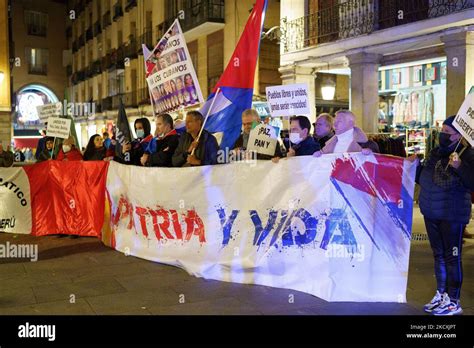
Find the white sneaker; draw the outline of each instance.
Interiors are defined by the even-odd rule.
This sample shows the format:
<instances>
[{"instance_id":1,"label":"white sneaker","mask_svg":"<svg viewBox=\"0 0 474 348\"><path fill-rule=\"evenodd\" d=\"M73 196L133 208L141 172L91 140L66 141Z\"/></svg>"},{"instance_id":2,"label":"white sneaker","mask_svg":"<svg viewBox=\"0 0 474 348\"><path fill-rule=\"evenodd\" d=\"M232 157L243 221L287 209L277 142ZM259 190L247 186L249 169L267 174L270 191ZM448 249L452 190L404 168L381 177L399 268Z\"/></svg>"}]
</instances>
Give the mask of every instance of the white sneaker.
<instances>
[{"instance_id":1,"label":"white sneaker","mask_svg":"<svg viewBox=\"0 0 474 348\"><path fill-rule=\"evenodd\" d=\"M443 299L443 295L437 290L435 295L431 301L429 303L424 305L424 311L428 313L430 313L435 309L441 305Z\"/></svg>"},{"instance_id":2,"label":"white sneaker","mask_svg":"<svg viewBox=\"0 0 474 348\"><path fill-rule=\"evenodd\" d=\"M446 316L457 315L462 314L463 311L460 305L460 301L454 301L449 298L448 294L444 293L443 296L442 303L431 312L436 316Z\"/></svg>"}]
</instances>

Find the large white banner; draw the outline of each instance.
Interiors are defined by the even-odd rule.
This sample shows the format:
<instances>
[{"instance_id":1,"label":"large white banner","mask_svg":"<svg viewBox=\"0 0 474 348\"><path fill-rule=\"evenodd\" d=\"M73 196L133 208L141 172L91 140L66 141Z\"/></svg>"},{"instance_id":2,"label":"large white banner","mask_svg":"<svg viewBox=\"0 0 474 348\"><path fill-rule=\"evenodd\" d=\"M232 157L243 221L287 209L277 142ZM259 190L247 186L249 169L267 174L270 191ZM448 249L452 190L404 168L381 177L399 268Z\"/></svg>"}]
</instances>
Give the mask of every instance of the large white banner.
<instances>
[{"instance_id":1,"label":"large white banner","mask_svg":"<svg viewBox=\"0 0 474 348\"><path fill-rule=\"evenodd\" d=\"M111 208L111 218L106 230L112 234L111 244L119 251L142 258L183 268L194 276L231 282L254 284L293 289L312 294L329 301L372 301L405 302L412 220L415 167L404 159L390 156L353 154L347 157L326 154L320 158L299 157L282 160L277 164L268 161L185 168L146 168L110 163L107 180L107 190Z\"/></svg>"},{"instance_id":2,"label":"large white banner","mask_svg":"<svg viewBox=\"0 0 474 348\"><path fill-rule=\"evenodd\" d=\"M0 232L24 234L29 234L32 227L31 200L30 199L30 189L28 177L22 168L1 168L0 173Z\"/></svg>"}]
</instances>

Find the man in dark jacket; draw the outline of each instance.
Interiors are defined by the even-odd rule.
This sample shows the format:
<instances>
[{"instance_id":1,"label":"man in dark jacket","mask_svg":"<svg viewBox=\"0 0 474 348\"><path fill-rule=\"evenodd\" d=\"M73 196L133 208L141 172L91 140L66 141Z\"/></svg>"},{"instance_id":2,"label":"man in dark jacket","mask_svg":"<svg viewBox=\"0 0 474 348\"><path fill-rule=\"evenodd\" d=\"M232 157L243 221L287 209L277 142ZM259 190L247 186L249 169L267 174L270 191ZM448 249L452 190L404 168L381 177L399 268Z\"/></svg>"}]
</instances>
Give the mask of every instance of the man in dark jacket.
<instances>
[{"instance_id":1,"label":"man in dark jacket","mask_svg":"<svg viewBox=\"0 0 474 348\"><path fill-rule=\"evenodd\" d=\"M8 149L4 149L2 144L0 142L0 167L11 167L14 161L14 156L12 152L7 148Z\"/></svg>"},{"instance_id":2,"label":"man in dark jacket","mask_svg":"<svg viewBox=\"0 0 474 348\"><path fill-rule=\"evenodd\" d=\"M186 116L186 132L180 138L178 146L172 158L172 163L174 167L193 166L208 165L217 164L217 154L219 147L216 138L210 133L204 130L198 140L198 136L203 124L204 119L201 113L197 111L189 111Z\"/></svg>"},{"instance_id":3,"label":"man in dark jacket","mask_svg":"<svg viewBox=\"0 0 474 348\"><path fill-rule=\"evenodd\" d=\"M333 117L327 113L323 113L318 116L314 125L315 130L313 135L316 142L318 142L321 149L325 146L327 141L332 138L335 134L333 128L333 121L334 123Z\"/></svg>"},{"instance_id":4,"label":"man in dark jacket","mask_svg":"<svg viewBox=\"0 0 474 348\"><path fill-rule=\"evenodd\" d=\"M456 153L455 149L462 138L460 133L453 127L454 115L444 121L441 133L439 135L439 145L431 151L427 160L417 171L417 181L420 185L420 193L419 202L421 211L424 217L427 232L435 261L435 274L437 281L437 292L431 301L424 306L424 311L439 315L454 315L463 313L459 302L462 280L462 236L464 228L469 222L471 214L471 193L474 189L474 150L467 144L460 144Z\"/></svg>"},{"instance_id":5,"label":"man in dark jacket","mask_svg":"<svg viewBox=\"0 0 474 348\"><path fill-rule=\"evenodd\" d=\"M254 124L260 124L260 117L257 112L253 109L246 109L242 114L242 119L243 131L238 138L233 146L233 150L238 152L247 151L249 137ZM277 162L279 158L283 157L283 156L279 142L277 142L274 155L272 157L271 155L257 154L257 160L272 160L275 162ZM241 157L246 157L244 156L238 156Z\"/></svg>"},{"instance_id":6,"label":"man in dark jacket","mask_svg":"<svg viewBox=\"0 0 474 348\"><path fill-rule=\"evenodd\" d=\"M36 149L35 156L36 160L39 160L40 155L43 151L45 148L46 139L47 127L47 121L45 124L45 129L41 130L40 133L42 137L42 138L39 139L38 142Z\"/></svg>"},{"instance_id":7,"label":"man in dark jacket","mask_svg":"<svg viewBox=\"0 0 474 348\"><path fill-rule=\"evenodd\" d=\"M291 146L288 150L287 157L300 156L310 156L314 153L320 149L319 143L317 143L311 135L310 137L311 124L309 120L306 116L295 116L290 119L290 140Z\"/></svg>"},{"instance_id":8,"label":"man in dark jacket","mask_svg":"<svg viewBox=\"0 0 474 348\"><path fill-rule=\"evenodd\" d=\"M141 160L142 165L146 166L161 167L172 167L172 157L179 143L179 136L173 126L173 118L168 114L161 114L156 117L156 127L158 136L152 139L146 150Z\"/></svg>"}]
</instances>

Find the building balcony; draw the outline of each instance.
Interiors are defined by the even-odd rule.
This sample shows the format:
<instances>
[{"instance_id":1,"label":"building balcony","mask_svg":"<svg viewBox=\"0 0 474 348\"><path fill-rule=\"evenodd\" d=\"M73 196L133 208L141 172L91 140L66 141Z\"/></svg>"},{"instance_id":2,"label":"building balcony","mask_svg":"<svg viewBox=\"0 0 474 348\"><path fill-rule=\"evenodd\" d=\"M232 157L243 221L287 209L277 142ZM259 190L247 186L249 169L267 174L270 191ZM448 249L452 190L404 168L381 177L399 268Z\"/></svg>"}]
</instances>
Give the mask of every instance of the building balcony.
<instances>
[{"instance_id":1,"label":"building balcony","mask_svg":"<svg viewBox=\"0 0 474 348\"><path fill-rule=\"evenodd\" d=\"M91 27L86 30L86 34L85 35L86 41L89 41L93 39L93 32L92 27Z\"/></svg>"},{"instance_id":2,"label":"building balcony","mask_svg":"<svg viewBox=\"0 0 474 348\"><path fill-rule=\"evenodd\" d=\"M121 4L121 0L114 5L113 14L113 21L117 21L120 17L122 17L124 13L123 14L123 9Z\"/></svg>"},{"instance_id":3,"label":"building balcony","mask_svg":"<svg viewBox=\"0 0 474 348\"><path fill-rule=\"evenodd\" d=\"M47 37L47 28L46 26L34 25L28 25L27 28L27 34L33 36Z\"/></svg>"},{"instance_id":4,"label":"building balcony","mask_svg":"<svg viewBox=\"0 0 474 348\"><path fill-rule=\"evenodd\" d=\"M112 97L107 97L103 99L102 98L101 105L102 112L104 112L108 110L112 110Z\"/></svg>"},{"instance_id":5,"label":"building balcony","mask_svg":"<svg viewBox=\"0 0 474 348\"><path fill-rule=\"evenodd\" d=\"M474 7L474 2L463 0L368 0L348 0L329 7L321 8L317 11L289 21L286 17L281 20L281 28L283 53L295 52L308 47L313 47L321 44L369 34L380 30L398 26L447 15Z\"/></svg>"},{"instance_id":6,"label":"building balcony","mask_svg":"<svg viewBox=\"0 0 474 348\"><path fill-rule=\"evenodd\" d=\"M99 20L95 22L93 26L93 34L94 36L98 36L102 32L102 28L100 20Z\"/></svg>"},{"instance_id":7,"label":"building balcony","mask_svg":"<svg viewBox=\"0 0 474 348\"><path fill-rule=\"evenodd\" d=\"M131 36L129 42L125 45L123 47L124 53L124 57L131 58L129 59L134 59L138 57L138 43L135 37L133 36Z\"/></svg>"},{"instance_id":8,"label":"building balcony","mask_svg":"<svg viewBox=\"0 0 474 348\"><path fill-rule=\"evenodd\" d=\"M111 19L111 15L110 11L108 11L103 15L102 20L102 27L104 30L112 23Z\"/></svg>"},{"instance_id":9,"label":"building balcony","mask_svg":"<svg viewBox=\"0 0 474 348\"><path fill-rule=\"evenodd\" d=\"M99 59L95 61L92 64L91 68L92 72L92 76L95 76L102 73L102 67L101 60Z\"/></svg>"},{"instance_id":10,"label":"building balcony","mask_svg":"<svg viewBox=\"0 0 474 348\"><path fill-rule=\"evenodd\" d=\"M84 33L83 35L79 36L77 40L77 46L79 50L81 47L85 45L85 42L86 44Z\"/></svg>"},{"instance_id":11,"label":"building balcony","mask_svg":"<svg viewBox=\"0 0 474 348\"><path fill-rule=\"evenodd\" d=\"M144 34L142 34L139 38L139 42L140 44L137 45L137 53L141 55L143 54L142 47L141 43L146 44L148 48L152 49L155 47L156 43L153 42L153 32L152 28L146 28Z\"/></svg>"},{"instance_id":12,"label":"building balcony","mask_svg":"<svg viewBox=\"0 0 474 348\"><path fill-rule=\"evenodd\" d=\"M73 85L75 85L85 80L85 77L86 75L84 70L80 71L78 71L73 74L71 78L71 81Z\"/></svg>"},{"instance_id":13,"label":"building balcony","mask_svg":"<svg viewBox=\"0 0 474 348\"><path fill-rule=\"evenodd\" d=\"M72 44L72 52L75 53L77 52L79 47L78 48L78 44L76 40L74 40Z\"/></svg>"},{"instance_id":14,"label":"building balcony","mask_svg":"<svg viewBox=\"0 0 474 348\"><path fill-rule=\"evenodd\" d=\"M72 72L73 70L71 65L67 65L66 68L67 77L68 76L70 76L74 73Z\"/></svg>"},{"instance_id":15,"label":"building balcony","mask_svg":"<svg viewBox=\"0 0 474 348\"><path fill-rule=\"evenodd\" d=\"M132 9L137 6L137 0L127 0L127 3L125 8L125 12L127 12L131 10Z\"/></svg>"},{"instance_id":16,"label":"building balcony","mask_svg":"<svg viewBox=\"0 0 474 348\"><path fill-rule=\"evenodd\" d=\"M150 100L149 91L148 87L144 87L146 88L142 88L137 91L138 92L138 96L137 101L138 101L138 105L141 105L150 104Z\"/></svg>"},{"instance_id":17,"label":"building balcony","mask_svg":"<svg viewBox=\"0 0 474 348\"><path fill-rule=\"evenodd\" d=\"M204 0L200 1L184 1L184 13L186 14L184 20L179 21L188 42L193 40L200 36L203 36L211 34L219 30L223 29L225 21L225 0ZM158 38L161 38L174 21L178 14L174 14L176 15L167 19L157 27Z\"/></svg>"},{"instance_id":18,"label":"building balcony","mask_svg":"<svg viewBox=\"0 0 474 348\"><path fill-rule=\"evenodd\" d=\"M111 54L110 52L106 54L106 55L102 57L101 61L101 65L102 71L108 70L111 65Z\"/></svg>"},{"instance_id":19,"label":"building balcony","mask_svg":"<svg viewBox=\"0 0 474 348\"><path fill-rule=\"evenodd\" d=\"M118 109L120 105L120 100L122 100L124 106L127 107L137 107L138 105L137 100L137 96L136 91L131 91L133 92L125 93L120 93L113 96L112 97L112 109Z\"/></svg>"},{"instance_id":20,"label":"building balcony","mask_svg":"<svg viewBox=\"0 0 474 348\"><path fill-rule=\"evenodd\" d=\"M76 18L80 16L85 9L85 1L83 0L79 0L77 1L76 2L76 7L75 5L74 10L76 13Z\"/></svg>"}]
</instances>

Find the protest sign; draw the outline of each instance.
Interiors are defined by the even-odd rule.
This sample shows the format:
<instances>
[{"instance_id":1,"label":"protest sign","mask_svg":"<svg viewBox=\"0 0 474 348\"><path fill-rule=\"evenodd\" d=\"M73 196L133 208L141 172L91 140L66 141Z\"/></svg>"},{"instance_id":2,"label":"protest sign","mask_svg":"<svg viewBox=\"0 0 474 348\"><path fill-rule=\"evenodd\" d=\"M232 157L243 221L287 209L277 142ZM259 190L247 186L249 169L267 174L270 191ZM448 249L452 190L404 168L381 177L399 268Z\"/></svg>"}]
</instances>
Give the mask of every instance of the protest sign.
<instances>
[{"instance_id":1,"label":"protest sign","mask_svg":"<svg viewBox=\"0 0 474 348\"><path fill-rule=\"evenodd\" d=\"M49 117L58 117L62 115L62 112L63 106L61 102L57 102L59 103L55 103L37 106L37 110L38 116L41 122L43 122L47 121Z\"/></svg>"},{"instance_id":2,"label":"protest sign","mask_svg":"<svg viewBox=\"0 0 474 348\"><path fill-rule=\"evenodd\" d=\"M251 151L255 151L261 154L273 156L275 154L275 150L278 136L276 129L270 125L260 124L251 130L248 141L247 150Z\"/></svg>"},{"instance_id":3,"label":"protest sign","mask_svg":"<svg viewBox=\"0 0 474 348\"><path fill-rule=\"evenodd\" d=\"M474 94L468 94L465 99L463 103L454 120L453 125L473 147L474 145Z\"/></svg>"},{"instance_id":4,"label":"protest sign","mask_svg":"<svg viewBox=\"0 0 474 348\"><path fill-rule=\"evenodd\" d=\"M47 136L50 137L55 137L59 138L66 139L69 137L70 133L71 119L60 118L56 117L49 117L48 120Z\"/></svg>"},{"instance_id":5,"label":"protest sign","mask_svg":"<svg viewBox=\"0 0 474 348\"><path fill-rule=\"evenodd\" d=\"M266 90L267 101L270 108L270 112L273 117L280 116L307 115L311 114L308 96L308 84L293 84L291 85L287 85L267 87Z\"/></svg>"},{"instance_id":6,"label":"protest sign","mask_svg":"<svg viewBox=\"0 0 474 348\"><path fill-rule=\"evenodd\" d=\"M181 107L189 107L204 102L200 87L186 43L185 39L178 20L176 20L157 45L154 50L150 52L144 57L145 61L147 81L153 103L157 113L171 112Z\"/></svg>"}]
</instances>

